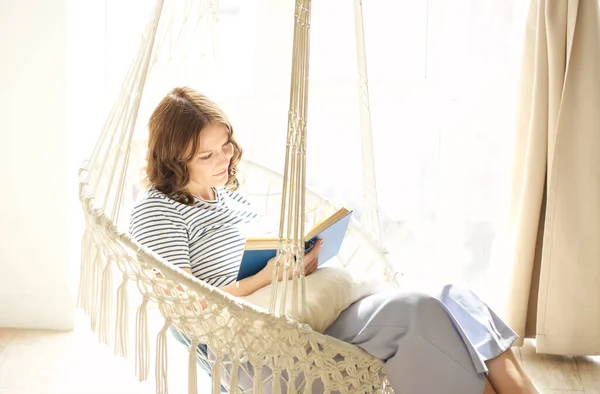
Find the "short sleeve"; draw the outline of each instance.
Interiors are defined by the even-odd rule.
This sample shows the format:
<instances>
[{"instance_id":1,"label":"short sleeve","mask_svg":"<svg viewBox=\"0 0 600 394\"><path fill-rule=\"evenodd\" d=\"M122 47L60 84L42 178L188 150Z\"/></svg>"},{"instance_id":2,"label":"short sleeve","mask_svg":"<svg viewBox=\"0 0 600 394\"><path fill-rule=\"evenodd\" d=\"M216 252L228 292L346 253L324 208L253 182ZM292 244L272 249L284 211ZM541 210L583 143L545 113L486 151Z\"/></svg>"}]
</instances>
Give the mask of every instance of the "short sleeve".
<instances>
[{"instance_id":1,"label":"short sleeve","mask_svg":"<svg viewBox=\"0 0 600 394\"><path fill-rule=\"evenodd\" d=\"M129 233L133 239L162 257L170 263L180 268L191 268L190 264L189 249L189 237L186 225L177 209L160 200L152 201L151 199L143 201L135 208L131 216Z\"/></svg>"}]
</instances>

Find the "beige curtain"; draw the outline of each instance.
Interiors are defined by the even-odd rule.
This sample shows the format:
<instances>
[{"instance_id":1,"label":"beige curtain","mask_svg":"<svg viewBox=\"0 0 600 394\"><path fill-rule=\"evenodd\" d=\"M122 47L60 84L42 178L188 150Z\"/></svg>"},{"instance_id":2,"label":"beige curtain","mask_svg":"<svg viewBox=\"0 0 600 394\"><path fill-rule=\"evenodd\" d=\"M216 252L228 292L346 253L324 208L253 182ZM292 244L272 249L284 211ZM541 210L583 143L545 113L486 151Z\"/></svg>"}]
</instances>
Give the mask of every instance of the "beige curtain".
<instances>
[{"instance_id":1,"label":"beige curtain","mask_svg":"<svg viewBox=\"0 0 600 394\"><path fill-rule=\"evenodd\" d=\"M536 337L538 353L577 355L600 354L600 13L598 0L532 0L528 21L520 87L511 207L512 273L507 314L507 320L520 336Z\"/></svg>"}]
</instances>

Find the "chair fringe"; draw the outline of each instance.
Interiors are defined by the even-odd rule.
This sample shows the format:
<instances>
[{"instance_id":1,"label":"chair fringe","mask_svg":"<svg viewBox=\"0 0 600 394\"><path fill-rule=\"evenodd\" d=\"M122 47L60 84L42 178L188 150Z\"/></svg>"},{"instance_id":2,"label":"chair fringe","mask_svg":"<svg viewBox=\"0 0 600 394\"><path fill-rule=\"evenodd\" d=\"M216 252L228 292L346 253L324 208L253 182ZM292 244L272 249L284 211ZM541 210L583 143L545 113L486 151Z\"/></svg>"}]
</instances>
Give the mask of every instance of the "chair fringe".
<instances>
[{"instance_id":1,"label":"chair fringe","mask_svg":"<svg viewBox=\"0 0 600 394\"><path fill-rule=\"evenodd\" d=\"M272 393L275 394L281 394L281 370L282 369L278 368L274 369L272 377Z\"/></svg>"},{"instance_id":2,"label":"chair fringe","mask_svg":"<svg viewBox=\"0 0 600 394\"><path fill-rule=\"evenodd\" d=\"M212 394L221 394L221 370L223 359L223 354L218 353L215 358L212 370L212 378L211 376L212 384Z\"/></svg>"},{"instance_id":3,"label":"chair fringe","mask_svg":"<svg viewBox=\"0 0 600 394\"><path fill-rule=\"evenodd\" d=\"M159 332L157 336L156 355L155 369L156 381L156 390L157 394L168 394L168 389L167 372L168 368L167 347L167 337L166 333L171 324L170 320L165 320L165 323L163 327Z\"/></svg>"},{"instance_id":4,"label":"chair fringe","mask_svg":"<svg viewBox=\"0 0 600 394\"><path fill-rule=\"evenodd\" d=\"M230 382L230 386L229 390L230 394L237 394L238 392L238 382L239 366L240 362L236 359L235 358L232 362L231 377Z\"/></svg>"},{"instance_id":5,"label":"chair fringe","mask_svg":"<svg viewBox=\"0 0 600 394\"><path fill-rule=\"evenodd\" d=\"M100 317L99 336L101 343L110 344L110 323L112 315L113 303L112 267L112 258L108 258L102 274L102 279L100 305Z\"/></svg>"},{"instance_id":6,"label":"chair fringe","mask_svg":"<svg viewBox=\"0 0 600 394\"><path fill-rule=\"evenodd\" d=\"M294 370L293 367L291 368L287 368L288 372L289 372L288 381L286 385L287 391L288 394L295 394L297 393L296 386L296 375Z\"/></svg>"},{"instance_id":7,"label":"chair fringe","mask_svg":"<svg viewBox=\"0 0 600 394\"><path fill-rule=\"evenodd\" d=\"M254 363L253 361L252 366L253 364L254 368L255 373L253 377L253 381L254 385L253 394L262 394L263 392L263 384L262 373L263 365L262 361L260 362Z\"/></svg>"},{"instance_id":8,"label":"chair fringe","mask_svg":"<svg viewBox=\"0 0 600 394\"><path fill-rule=\"evenodd\" d=\"M128 357L128 337L129 331L128 300L127 283L128 285L128 277L126 273L123 274L123 280L117 292L117 312L115 332L115 355L126 358Z\"/></svg>"},{"instance_id":9,"label":"chair fringe","mask_svg":"<svg viewBox=\"0 0 600 394\"><path fill-rule=\"evenodd\" d=\"M91 286L90 292L91 296L89 301L91 314L90 318L91 322L91 327L94 333L98 334L99 330L100 313L101 305L100 307L101 295L101 284L100 286L102 267L102 254L99 247L97 245L95 255L90 265L90 273L91 273L89 282Z\"/></svg>"},{"instance_id":10,"label":"chair fringe","mask_svg":"<svg viewBox=\"0 0 600 394\"><path fill-rule=\"evenodd\" d=\"M89 252L89 244L88 240L90 236L89 228L86 228L83 235L81 245L81 258L80 275L80 279L77 302L77 307L85 310L86 312L89 311L88 305L89 295L89 289L90 287L88 282L89 270L89 260L88 256Z\"/></svg>"},{"instance_id":11,"label":"chair fringe","mask_svg":"<svg viewBox=\"0 0 600 394\"><path fill-rule=\"evenodd\" d=\"M198 394L197 375L197 355L198 343L193 341L189 350L188 367L188 394Z\"/></svg>"},{"instance_id":12,"label":"chair fringe","mask_svg":"<svg viewBox=\"0 0 600 394\"><path fill-rule=\"evenodd\" d=\"M313 381L307 377L305 377L305 387L303 391L303 394L312 394L312 389Z\"/></svg>"},{"instance_id":13,"label":"chair fringe","mask_svg":"<svg viewBox=\"0 0 600 394\"><path fill-rule=\"evenodd\" d=\"M148 330L147 312L146 310L149 299L147 295L145 295L141 304L138 309L136 319L136 335L135 358L135 366L136 374L140 382L147 380L150 367L150 358L149 349L150 345L149 341Z\"/></svg>"}]
</instances>

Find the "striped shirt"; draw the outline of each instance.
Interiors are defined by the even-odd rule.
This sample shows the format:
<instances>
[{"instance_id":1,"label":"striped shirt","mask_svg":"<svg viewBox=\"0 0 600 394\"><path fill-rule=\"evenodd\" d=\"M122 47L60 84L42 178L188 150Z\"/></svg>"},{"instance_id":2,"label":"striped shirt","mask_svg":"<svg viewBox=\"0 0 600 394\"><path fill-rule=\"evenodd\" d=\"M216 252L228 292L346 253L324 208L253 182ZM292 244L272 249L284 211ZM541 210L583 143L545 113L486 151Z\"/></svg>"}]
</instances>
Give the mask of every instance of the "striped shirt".
<instances>
[{"instance_id":1,"label":"striped shirt","mask_svg":"<svg viewBox=\"0 0 600 394\"><path fill-rule=\"evenodd\" d=\"M245 240L259 216L252 208L250 204L240 193L227 191L222 188L215 188L216 200L206 201L197 198L191 207L174 201L158 190L151 188L133 210L130 221L130 235L139 243L147 247L175 266L182 268L189 268L194 276L216 287L225 286L236 281L240 263L243 255Z\"/></svg>"}]
</instances>

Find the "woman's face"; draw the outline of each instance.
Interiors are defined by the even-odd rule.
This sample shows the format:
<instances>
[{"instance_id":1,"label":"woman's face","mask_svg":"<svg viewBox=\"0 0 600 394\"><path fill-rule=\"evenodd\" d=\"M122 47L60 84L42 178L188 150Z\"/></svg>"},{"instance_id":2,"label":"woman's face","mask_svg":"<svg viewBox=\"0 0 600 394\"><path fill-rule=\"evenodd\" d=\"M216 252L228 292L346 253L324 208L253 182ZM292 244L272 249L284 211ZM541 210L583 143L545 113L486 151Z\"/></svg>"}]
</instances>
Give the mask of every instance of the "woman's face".
<instances>
[{"instance_id":1,"label":"woman's face","mask_svg":"<svg viewBox=\"0 0 600 394\"><path fill-rule=\"evenodd\" d=\"M229 164L234 152L234 146L229 140L229 130L225 125L219 124L207 125L200 133L198 143L198 151L187 165L188 171L190 176L190 180L187 186L188 190L199 197L205 198L206 193L209 193L209 189L213 187L221 187L225 185L228 179L228 172Z\"/></svg>"}]
</instances>

